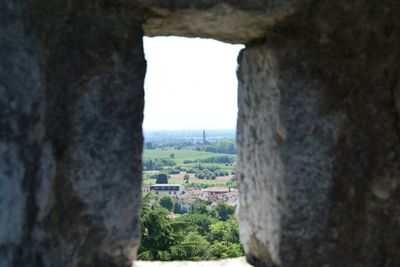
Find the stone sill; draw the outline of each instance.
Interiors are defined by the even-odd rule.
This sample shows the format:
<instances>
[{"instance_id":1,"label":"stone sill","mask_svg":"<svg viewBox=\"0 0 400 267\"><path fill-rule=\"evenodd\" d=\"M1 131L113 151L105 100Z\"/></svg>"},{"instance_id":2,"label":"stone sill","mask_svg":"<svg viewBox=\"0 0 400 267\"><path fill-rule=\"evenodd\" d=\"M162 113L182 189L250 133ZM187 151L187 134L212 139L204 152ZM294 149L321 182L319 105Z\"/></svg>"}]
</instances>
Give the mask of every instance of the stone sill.
<instances>
[{"instance_id":1,"label":"stone sill","mask_svg":"<svg viewBox=\"0 0 400 267\"><path fill-rule=\"evenodd\" d=\"M159 261L140 261L134 262L133 267L188 267L243 267L253 267L248 262L247 264L245 257L239 257L241 258L228 259L224 260L212 261L169 261L165 262Z\"/></svg>"}]
</instances>

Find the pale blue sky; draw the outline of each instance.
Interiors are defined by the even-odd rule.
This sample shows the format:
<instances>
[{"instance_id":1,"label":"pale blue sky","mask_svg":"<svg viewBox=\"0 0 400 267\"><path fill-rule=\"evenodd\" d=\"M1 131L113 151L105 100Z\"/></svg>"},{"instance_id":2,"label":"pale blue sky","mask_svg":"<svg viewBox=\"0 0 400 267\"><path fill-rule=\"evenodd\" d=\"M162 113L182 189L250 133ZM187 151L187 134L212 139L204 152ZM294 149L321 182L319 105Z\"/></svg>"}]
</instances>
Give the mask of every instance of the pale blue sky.
<instances>
[{"instance_id":1,"label":"pale blue sky","mask_svg":"<svg viewBox=\"0 0 400 267\"><path fill-rule=\"evenodd\" d=\"M145 56L147 61L147 70L145 82L145 116L143 125L145 130L173 130L196 129L234 129L236 125L237 109L237 80L236 75L237 57L242 45L232 45L209 39L173 37L144 37Z\"/></svg>"}]
</instances>

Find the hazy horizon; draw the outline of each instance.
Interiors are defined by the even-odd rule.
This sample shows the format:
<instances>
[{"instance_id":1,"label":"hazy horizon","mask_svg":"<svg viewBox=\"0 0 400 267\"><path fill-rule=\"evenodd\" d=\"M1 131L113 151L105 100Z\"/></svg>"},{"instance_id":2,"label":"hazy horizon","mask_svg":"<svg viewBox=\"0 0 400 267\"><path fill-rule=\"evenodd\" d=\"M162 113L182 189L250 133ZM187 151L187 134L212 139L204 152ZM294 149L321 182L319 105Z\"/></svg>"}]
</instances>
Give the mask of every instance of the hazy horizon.
<instances>
[{"instance_id":1,"label":"hazy horizon","mask_svg":"<svg viewBox=\"0 0 400 267\"><path fill-rule=\"evenodd\" d=\"M235 127L229 128L153 128L147 128L143 127L143 131L151 132L152 131L204 131L202 130L211 131L236 131L236 125Z\"/></svg>"},{"instance_id":2,"label":"hazy horizon","mask_svg":"<svg viewBox=\"0 0 400 267\"><path fill-rule=\"evenodd\" d=\"M144 44L145 55L147 62L147 69L145 83L145 106L143 127L145 131L208 130L230 130L236 128L237 108L237 80L236 76L237 58L239 51L244 46L228 44L209 39L173 37L144 37Z\"/></svg>"},{"instance_id":3,"label":"hazy horizon","mask_svg":"<svg viewBox=\"0 0 400 267\"><path fill-rule=\"evenodd\" d=\"M164 132L162 131L169 132L174 132L197 131L201 131L205 130L206 132L209 131L236 131L236 128L217 129L182 129L144 129L143 127L143 131L148 132Z\"/></svg>"},{"instance_id":4,"label":"hazy horizon","mask_svg":"<svg viewBox=\"0 0 400 267\"><path fill-rule=\"evenodd\" d=\"M202 140L203 136L203 129L196 130L153 130L155 131L144 130L144 137L146 141L175 140ZM207 140L225 139L235 139L236 135L236 129L205 129Z\"/></svg>"}]
</instances>

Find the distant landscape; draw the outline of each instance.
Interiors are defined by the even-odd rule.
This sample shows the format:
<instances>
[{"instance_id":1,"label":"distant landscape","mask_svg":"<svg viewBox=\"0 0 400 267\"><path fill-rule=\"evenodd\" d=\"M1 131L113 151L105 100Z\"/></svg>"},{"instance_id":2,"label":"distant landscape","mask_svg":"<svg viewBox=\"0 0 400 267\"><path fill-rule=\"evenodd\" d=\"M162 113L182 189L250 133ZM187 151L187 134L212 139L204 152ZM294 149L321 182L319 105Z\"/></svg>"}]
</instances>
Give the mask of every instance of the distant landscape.
<instances>
[{"instance_id":1,"label":"distant landscape","mask_svg":"<svg viewBox=\"0 0 400 267\"><path fill-rule=\"evenodd\" d=\"M168 176L168 183L185 183L187 187L197 186L202 187L216 186L214 185L236 187L237 185L235 181L234 174L236 155L235 134L235 130L209 130L205 131L205 137L203 140L203 131L182 131L180 136L179 131L169 131L145 132L145 145L143 157L144 173L144 184L155 184L160 173ZM183 179L187 173L186 180Z\"/></svg>"},{"instance_id":2,"label":"distant landscape","mask_svg":"<svg viewBox=\"0 0 400 267\"><path fill-rule=\"evenodd\" d=\"M144 130L144 136L146 142L163 142L184 140L188 141L197 142L195 141L202 142L202 136L203 130L157 130L153 131L149 130ZM236 131L233 129L220 130L206 129L207 139L210 142L221 139L235 139Z\"/></svg>"},{"instance_id":3,"label":"distant landscape","mask_svg":"<svg viewBox=\"0 0 400 267\"><path fill-rule=\"evenodd\" d=\"M167 131L145 132L145 141L143 157L143 202L141 220L142 243L138 256L140 260L211 260L242 256L244 252L239 240L238 225L235 213L238 200L238 183L235 175L236 153L235 130L206 130L204 131Z\"/></svg>"}]
</instances>

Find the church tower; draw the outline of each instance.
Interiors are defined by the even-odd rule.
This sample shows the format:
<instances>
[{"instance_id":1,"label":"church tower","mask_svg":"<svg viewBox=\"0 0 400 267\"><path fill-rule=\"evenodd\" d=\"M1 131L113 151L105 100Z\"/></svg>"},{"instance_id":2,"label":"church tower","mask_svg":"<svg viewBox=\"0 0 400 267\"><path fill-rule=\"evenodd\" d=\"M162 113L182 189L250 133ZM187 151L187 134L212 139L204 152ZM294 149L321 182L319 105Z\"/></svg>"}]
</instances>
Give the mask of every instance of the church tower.
<instances>
[{"instance_id":1,"label":"church tower","mask_svg":"<svg viewBox=\"0 0 400 267\"><path fill-rule=\"evenodd\" d=\"M204 129L203 131L203 145L207 144L206 143L206 134Z\"/></svg>"}]
</instances>

